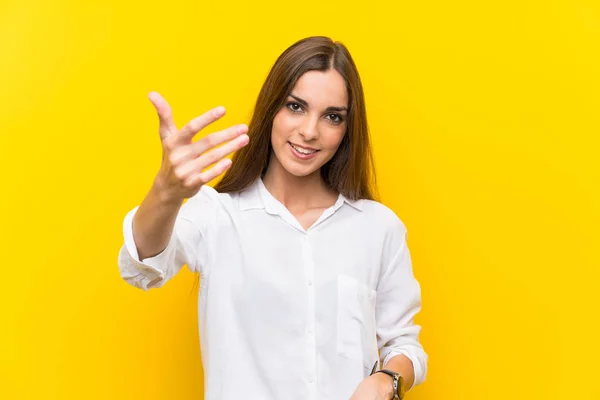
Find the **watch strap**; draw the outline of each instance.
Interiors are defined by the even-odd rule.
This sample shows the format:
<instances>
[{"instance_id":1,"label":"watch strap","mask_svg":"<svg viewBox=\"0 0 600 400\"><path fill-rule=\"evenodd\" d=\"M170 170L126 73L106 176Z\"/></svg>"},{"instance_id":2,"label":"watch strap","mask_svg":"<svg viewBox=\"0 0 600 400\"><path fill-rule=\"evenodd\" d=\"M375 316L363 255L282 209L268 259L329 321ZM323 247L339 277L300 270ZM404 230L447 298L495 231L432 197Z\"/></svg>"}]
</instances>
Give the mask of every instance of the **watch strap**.
<instances>
[{"instance_id":1,"label":"watch strap","mask_svg":"<svg viewBox=\"0 0 600 400\"><path fill-rule=\"evenodd\" d=\"M399 386L402 385L401 376L400 374L390 370L385 369L382 369L377 371L373 372L375 373L382 373L386 374L391 377L392 377L393 381L393 391L394 395L393 400L402 400L403 396L401 396L401 389L403 389Z\"/></svg>"}]
</instances>

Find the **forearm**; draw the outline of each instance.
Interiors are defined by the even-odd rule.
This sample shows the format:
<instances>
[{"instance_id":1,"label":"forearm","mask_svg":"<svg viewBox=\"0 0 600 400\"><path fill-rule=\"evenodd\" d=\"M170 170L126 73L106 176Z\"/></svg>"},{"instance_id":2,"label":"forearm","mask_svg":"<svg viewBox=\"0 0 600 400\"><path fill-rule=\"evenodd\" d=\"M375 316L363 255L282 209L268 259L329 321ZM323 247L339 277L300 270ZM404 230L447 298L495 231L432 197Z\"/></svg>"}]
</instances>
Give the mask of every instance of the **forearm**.
<instances>
[{"instance_id":1,"label":"forearm","mask_svg":"<svg viewBox=\"0 0 600 400\"><path fill-rule=\"evenodd\" d=\"M159 180L155 180L149 192L140 205L134 216L133 223L133 234L138 254L140 260L155 256L164 250L167 246L173 231L177 215L183 203L183 200L170 198L163 189Z\"/></svg>"},{"instance_id":2,"label":"forearm","mask_svg":"<svg viewBox=\"0 0 600 400\"><path fill-rule=\"evenodd\" d=\"M415 377L413 364L409 358L402 354L394 356L388 362L383 368L399 373L403 378L405 391L412 387Z\"/></svg>"}]
</instances>

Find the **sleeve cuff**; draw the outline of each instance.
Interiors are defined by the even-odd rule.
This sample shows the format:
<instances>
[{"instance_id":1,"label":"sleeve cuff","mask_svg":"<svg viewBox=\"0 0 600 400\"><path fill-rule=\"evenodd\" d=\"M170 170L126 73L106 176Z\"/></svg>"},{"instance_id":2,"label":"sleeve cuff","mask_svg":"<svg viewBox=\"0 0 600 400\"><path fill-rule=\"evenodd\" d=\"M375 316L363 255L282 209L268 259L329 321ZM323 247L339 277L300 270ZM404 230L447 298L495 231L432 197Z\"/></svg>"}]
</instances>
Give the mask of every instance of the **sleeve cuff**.
<instances>
[{"instance_id":1,"label":"sleeve cuff","mask_svg":"<svg viewBox=\"0 0 600 400\"><path fill-rule=\"evenodd\" d=\"M421 383L425 380L425 372L420 362L420 358L415 354L407 350L393 350L388 353L385 357L382 365L384 366L394 357L401 354L406 356L411 362L413 366L414 372L414 379L411 387L406 390L408 392L416 386ZM424 352L423 355L426 359L427 356Z\"/></svg>"},{"instance_id":2,"label":"sleeve cuff","mask_svg":"<svg viewBox=\"0 0 600 400\"><path fill-rule=\"evenodd\" d=\"M175 248L175 233L174 231L167 246L163 251L155 256L140 260L139 256L133 235L133 218L139 206L137 206L128 213L124 219L123 228L124 244L120 252L119 261L123 266L124 278L135 286L146 290L152 287L159 286L168 274L169 261L172 257L172 253Z\"/></svg>"}]
</instances>

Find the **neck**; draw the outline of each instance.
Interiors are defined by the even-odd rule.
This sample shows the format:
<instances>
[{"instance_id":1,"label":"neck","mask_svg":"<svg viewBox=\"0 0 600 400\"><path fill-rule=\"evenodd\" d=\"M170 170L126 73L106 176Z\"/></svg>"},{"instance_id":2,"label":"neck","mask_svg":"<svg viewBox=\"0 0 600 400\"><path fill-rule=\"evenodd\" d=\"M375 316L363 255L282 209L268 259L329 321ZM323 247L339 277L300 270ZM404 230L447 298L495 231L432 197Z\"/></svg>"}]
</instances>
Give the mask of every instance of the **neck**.
<instances>
[{"instance_id":1,"label":"neck","mask_svg":"<svg viewBox=\"0 0 600 400\"><path fill-rule=\"evenodd\" d=\"M311 174L306 176L296 176L288 172L276 159L276 157L272 157L266 172L263 178L263 182L268 191L279 201L289 209L301 209L324 208L328 207L334 204L337 199L338 194L327 186L320 174L320 170L317 170Z\"/></svg>"}]
</instances>

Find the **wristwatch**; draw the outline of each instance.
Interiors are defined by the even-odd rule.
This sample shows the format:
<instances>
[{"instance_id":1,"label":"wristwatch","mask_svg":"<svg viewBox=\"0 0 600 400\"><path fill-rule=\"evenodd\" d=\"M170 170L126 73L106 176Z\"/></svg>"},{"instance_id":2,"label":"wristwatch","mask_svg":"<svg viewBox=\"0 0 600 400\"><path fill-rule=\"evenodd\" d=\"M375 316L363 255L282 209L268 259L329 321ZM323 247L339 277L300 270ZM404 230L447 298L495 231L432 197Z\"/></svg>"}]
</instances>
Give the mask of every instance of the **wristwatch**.
<instances>
[{"instance_id":1,"label":"wristwatch","mask_svg":"<svg viewBox=\"0 0 600 400\"><path fill-rule=\"evenodd\" d=\"M373 372L375 373L379 372L384 373L392 377L393 381L393 385L394 395L393 400L403 400L405 392L404 389L404 381L402 375L393 371L385 369L381 369L381 370Z\"/></svg>"}]
</instances>

